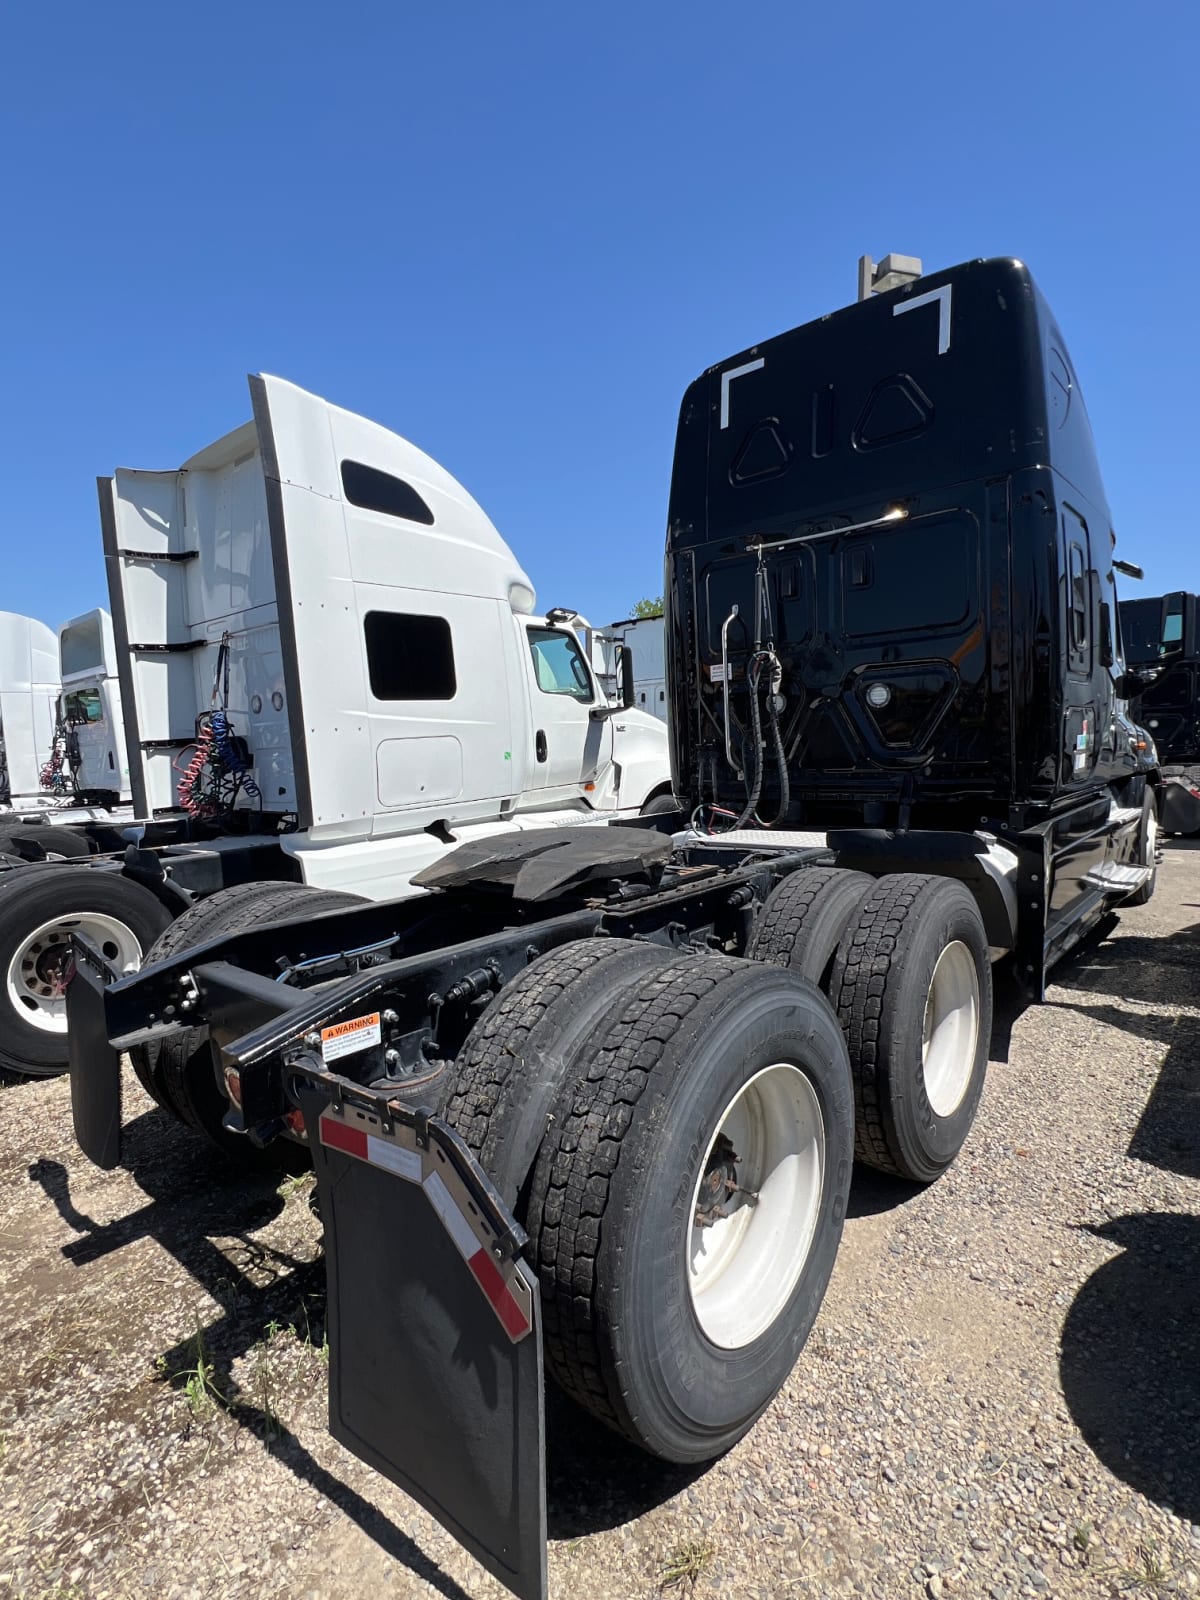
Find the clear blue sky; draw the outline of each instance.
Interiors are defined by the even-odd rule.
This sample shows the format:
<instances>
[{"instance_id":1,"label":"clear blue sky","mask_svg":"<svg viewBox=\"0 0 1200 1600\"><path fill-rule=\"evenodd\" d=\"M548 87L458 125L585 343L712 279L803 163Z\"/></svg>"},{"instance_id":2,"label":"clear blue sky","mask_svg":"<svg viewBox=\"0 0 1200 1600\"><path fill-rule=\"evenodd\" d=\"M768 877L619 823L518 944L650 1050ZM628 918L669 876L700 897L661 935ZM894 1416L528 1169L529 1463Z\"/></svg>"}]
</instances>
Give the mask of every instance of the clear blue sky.
<instances>
[{"instance_id":1,"label":"clear blue sky","mask_svg":"<svg viewBox=\"0 0 1200 1600\"><path fill-rule=\"evenodd\" d=\"M714 360L853 299L858 255L911 252L933 268L978 255L1015 254L1030 262L1063 327L1084 385L1123 553L1147 567L1146 593L1200 585L1196 480L1200 267L1200 5L1039 4L809 7L798 3L416 4L204 3L10 4L0 7L3 563L0 607L58 621L106 599L93 478L117 465L170 467L248 416L247 371L274 371L402 432L444 462L480 499L536 581L540 604L569 603L606 622L661 585L661 554L675 417L685 385Z\"/></svg>"}]
</instances>

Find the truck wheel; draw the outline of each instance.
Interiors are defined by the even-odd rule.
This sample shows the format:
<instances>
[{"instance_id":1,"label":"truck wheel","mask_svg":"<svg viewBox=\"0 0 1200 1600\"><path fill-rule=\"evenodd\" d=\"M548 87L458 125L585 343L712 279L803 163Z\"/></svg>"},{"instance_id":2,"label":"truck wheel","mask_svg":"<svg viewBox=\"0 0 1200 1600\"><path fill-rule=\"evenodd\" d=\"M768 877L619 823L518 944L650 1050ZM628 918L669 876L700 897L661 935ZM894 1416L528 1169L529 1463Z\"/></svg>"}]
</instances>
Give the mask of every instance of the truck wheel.
<instances>
[{"instance_id":1,"label":"truck wheel","mask_svg":"<svg viewBox=\"0 0 1200 1600\"><path fill-rule=\"evenodd\" d=\"M667 793L653 796L642 805L639 815L648 816L678 812L681 808L678 801L673 794Z\"/></svg>"},{"instance_id":2,"label":"truck wheel","mask_svg":"<svg viewBox=\"0 0 1200 1600\"><path fill-rule=\"evenodd\" d=\"M246 1165L272 1164L280 1158L293 1161L298 1148L283 1140L286 1150L263 1152L242 1135L229 1132L222 1124L229 1104L221 1088L207 1028L189 1028L154 1045L137 1045L129 1052L138 1080L157 1103L228 1156ZM301 900L304 912L323 912L362 903L360 897L339 891L322 890L301 884L268 882L238 885L222 890L188 907L163 933L146 957L147 965L209 940L289 915Z\"/></svg>"},{"instance_id":3,"label":"truck wheel","mask_svg":"<svg viewBox=\"0 0 1200 1600\"><path fill-rule=\"evenodd\" d=\"M932 1182L953 1162L972 1125L983 1088L991 1031L992 987L987 935L975 901L961 882L920 874L895 874L878 880L862 905L835 957L830 992L846 1037L855 1084L857 1158L870 1166L919 1182Z\"/></svg>"},{"instance_id":4,"label":"truck wheel","mask_svg":"<svg viewBox=\"0 0 1200 1600\"><path fill-rule=\"evenodd\" d=\"M828 1002L809 982L773 967L713 956L676 960L643 975L611 1005L579 1055L535 1165L526 1220L541 1281L547 1368L572 1399L655 1456L680 1463L710 1460L742 1438L777 1393L797 1359L821 1303L842 1231L852 1161L852 1094L845 1044Z\"/></svg>"},{"instance_id":5,"label":"truck wheel","mask_svg":"<svg viewBox=\"0 0 1200 1600\"><path fill-rule=\"evenodd\" d=\"M580 1048L585 1044L599 1018L629 985L649 970L671 960L673 952L663 947L620 940L590 938L563 945L536 960L495 999L475 1024L455 1062L451 1089L443 1115L469 1146L510 1208L517 1207L554 1107Z\"/></svg>"},{"instance_id":6,"label":"truck wheel","mask_svg":"<svg viewBox=\"0 0 1200 1600\"><path fill-rule=\"evenodd\" d=\"M0 879L0 1067L31 1076L60 1075L69 1066L65 992L72 932L88 936L119 970L135 971L170 917L153 893L116 872L97 868L41 863L17 868Z\"/></svg>"},{"instance_id":7,"label":"truck wheel","mask_svg":"<svg viewBox=\"0 0 1200 1600\"><path fill-rule=\"evenodd\" d=\"M1143 801L1142 817L1139 829L1137 856L1137 864L1151 868L1149 880L1123 902L1129 906L1139 906L1147 904L1153 896L1156 886L1158 854L1158 818L1154 792L1148 788Z\"/></svg>"},{"instance_id":8,"label":"truck wheel","mask_svg":"<svg viewBox=\"0 0 1200 1600\"><path fill-rule=\"evenodd\" d=\"M787 968L826 989L834 958L845 929L876 881L865 873L833 868L817 868L795 871L771 892L761 910L746 953L749 958Z\"/></svg>"},{"instance_id":9,"label":"truck wheel","mask_svg":"<svg viewBox=\"0 0 1200 1600\"><path fill-rule=\"evenodd\" d=\"M19 844L23 842L38 846L43 852L51 853L70 859L88 856L93 853L91 843L87 836L64 826L26 824L7 828L0 836L0 853L20 855Z\"/></svg>"}]
</instances>

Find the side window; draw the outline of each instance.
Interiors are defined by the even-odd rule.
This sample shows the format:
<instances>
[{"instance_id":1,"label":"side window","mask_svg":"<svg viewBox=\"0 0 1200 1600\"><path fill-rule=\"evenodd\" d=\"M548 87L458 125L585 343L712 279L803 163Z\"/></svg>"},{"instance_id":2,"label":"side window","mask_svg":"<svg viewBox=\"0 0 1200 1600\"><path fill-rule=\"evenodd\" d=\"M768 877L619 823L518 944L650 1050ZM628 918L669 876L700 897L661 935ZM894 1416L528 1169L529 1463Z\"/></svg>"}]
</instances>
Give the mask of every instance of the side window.
<instances>
[{"instance_id":1,"label":"side window","mask_svg":"<svg viewBox=\"0 0 1200 1600\"><path fill-rule=\"evenodd\" d=\"M99 691L95 689L87 689L69 693L64 698L64 711L67 722L74 725L96 723L103 720L103 710Z\"/></svg>"},{"instance_id":2,"label":"side window","mask_svg":"<svg viewBox=\"0 0 1200 1600\"><path fill-rule=\"evenodd\" d=\"M1062 507L1065 614L1063 618L1068 672L1075 675L1089 676L1092 666L1093 607L1098 600L1098 575L1092 572L1089 554L1089 533L1085 522L1067 506Z\"/></svg>"},{"instance_id":3,"label":"side window","mask_svg":"<svg viewBox=\"0 0 1200 1600\"><path fill-rule=\"evenodd\" d=\"M457 689L451 630L447 620L438 616L372 611L363 619L371 694L379 701L446 701L454 698Z\"/></svg>"},{"instance_id":4,"label":"side window","mask_svg":"<svg viewBox=\"0 0 1200 1600\"><path fill-rule=\"evenodd\" d=\"M350 460L341 462L341 478L345 499L357 507L427 526L435 524L433 512L416 489L403 480L381 470Z\"/></svg>"},{"instance_id":5,"label":"side window","mask_svg":"<svg viewBox=\"0 0 1200 1600\"><path fill-rule=\"evenodd\" d=\"M1183 639L1183 625L1182 594L1172 594L1166 599L1162 629L1162 645L1181 647ZM1164 649L1163 654L1169 653Z\"/></svg>"},{"instance_id":6,"label":"side window","mask_svg":"<svg viewBox=\"0 0 1200 1600\"><path fill-rule=\"evenodd\" d=\"M571 634L547 628L529 627L528 634L535 680L542 693L566 695L582 703L591 703L594 698L591 678L578 643Z\"/></svg>"},{"instance_id":7,"label":"side window","mask_svg":"<svg viewBox=\"0 0 1200 1600\"><path fill-rule=\"evenodd\" d=\"M1073 669L1080 670L1080 664L1076 657L1083 657L1082 670L1086 670L1086 657L1088 638L1087 621L1087 580L1084 553L1079 545L1072 542L1069 548L1069 567L1070 645Z\"/></svg>"}]
</instances>

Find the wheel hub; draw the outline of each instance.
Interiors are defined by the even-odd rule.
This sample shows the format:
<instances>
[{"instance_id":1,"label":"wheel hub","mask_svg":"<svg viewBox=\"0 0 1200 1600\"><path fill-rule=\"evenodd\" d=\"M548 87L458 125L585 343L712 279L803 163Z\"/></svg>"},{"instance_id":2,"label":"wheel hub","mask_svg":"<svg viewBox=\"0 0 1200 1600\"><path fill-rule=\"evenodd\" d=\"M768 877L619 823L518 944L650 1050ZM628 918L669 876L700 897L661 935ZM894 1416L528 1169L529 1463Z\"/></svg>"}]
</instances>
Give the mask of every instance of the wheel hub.
<instances>
[{"instance_id":1,"label":"wheel hub","mask_svg":"<svg viewBox=\"0 0 1200 1600\"><path fill-rule=\"evenodd\" d=\"M44 942L39 942L27 948L21 964L26 983L32 992L50 998L58 998L64 994L73 966L69 946L62 934L56 931L47 935Z\"/></svg>"},{"instance_id":2,"label":"wheel hub","mask_svg":"<svg viewBox=\"0 0 1200 1600\"><path fill-rule=\"evenodd\" d=\"M745 1196L751 1205L758 1199L756 1194L739 1186L737 1179L737 1165L739 1158L727 1136L720 1133L712 1146L697 1192L694 1222L697 1227L704 1228L711 1227L714 1222L729 1215L729 1203L738 1193Z\"/></svg>"}]
</instances>

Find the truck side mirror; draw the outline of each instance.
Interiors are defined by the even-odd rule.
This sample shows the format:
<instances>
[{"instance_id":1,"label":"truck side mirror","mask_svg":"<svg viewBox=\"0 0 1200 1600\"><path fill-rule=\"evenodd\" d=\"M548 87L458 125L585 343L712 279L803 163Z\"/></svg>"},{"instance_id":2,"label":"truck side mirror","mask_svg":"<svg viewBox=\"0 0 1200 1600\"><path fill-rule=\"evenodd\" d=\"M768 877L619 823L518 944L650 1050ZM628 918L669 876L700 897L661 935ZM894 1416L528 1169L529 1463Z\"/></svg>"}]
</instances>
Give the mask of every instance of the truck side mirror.
<instances>
[{"instance_id":1,"label":"truck side mirror","mask_svg":"<svg viewBox=\"0 0 1200 1600\"><path fill-rule=\"evenodd\" d=\"M635 703L634 666L632 649L628 646L623 644L618 647L617 672L619 698L624 709L631 709Z\"/></svg>"},{"instance_id":2,"label":"truck side mirror","mask_svg":"<svg viewBox=\"0 0 1200 1600\"><path fill-rule=\"evenodd\" d=\"M1112 677L1114 694L1121 700L1131 700L1145 691L1154 680L1154 676L1147 676L1134 672L1127 671Z\"/></svg>"}]
</instances>

